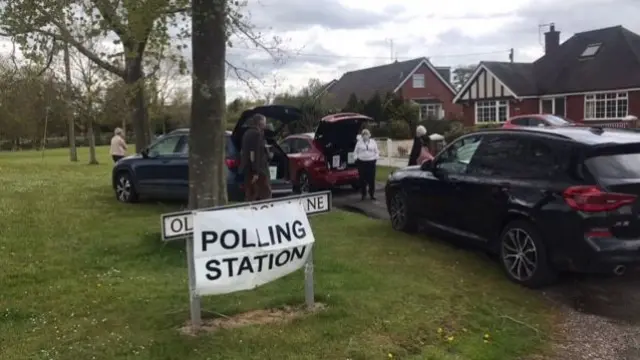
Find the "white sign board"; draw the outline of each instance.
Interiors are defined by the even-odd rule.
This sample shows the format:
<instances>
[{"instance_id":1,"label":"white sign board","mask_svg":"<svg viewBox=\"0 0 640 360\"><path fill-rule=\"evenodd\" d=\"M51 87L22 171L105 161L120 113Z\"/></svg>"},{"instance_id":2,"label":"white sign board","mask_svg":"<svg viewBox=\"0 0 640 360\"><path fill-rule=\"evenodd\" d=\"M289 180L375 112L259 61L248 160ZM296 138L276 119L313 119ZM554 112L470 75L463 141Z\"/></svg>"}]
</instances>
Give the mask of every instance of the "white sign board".
<instances>
[{"instance_id":1,"label":"white sign board","mask_svg":"<svg viewBox=\"0 0 640 360\"><path fill-rule=\"evenodd\" d=\"M252 289L287 275L303 267L312 249L314 238L305 210L300 203L282 203L266 209L232 208L215 211L195 212L193 216L194 227L193 234L193 256L195 272L195 293L199 295L217 295Z\"/></svg>"},{"instance_id":2,"label":"white sign board","mask_svg":"<svg viewBox=\"0 0 640 360\"><path fill-rule=\"evenodd\" d=\"M314 215L331 211L331 191L318 192L301 195L296 195L288 197L277 198L245 204L232 205L207 209L200 209L197 211L220 210L232 208L259 209L264 209L272 207L279 204L292 203L298 203L302 205L307 215ZM177 212L164 214L161 217L162 235L162 239L166 241L185 238L193 233L193 222L192 211Z\"/></svg>"}]
</instances>

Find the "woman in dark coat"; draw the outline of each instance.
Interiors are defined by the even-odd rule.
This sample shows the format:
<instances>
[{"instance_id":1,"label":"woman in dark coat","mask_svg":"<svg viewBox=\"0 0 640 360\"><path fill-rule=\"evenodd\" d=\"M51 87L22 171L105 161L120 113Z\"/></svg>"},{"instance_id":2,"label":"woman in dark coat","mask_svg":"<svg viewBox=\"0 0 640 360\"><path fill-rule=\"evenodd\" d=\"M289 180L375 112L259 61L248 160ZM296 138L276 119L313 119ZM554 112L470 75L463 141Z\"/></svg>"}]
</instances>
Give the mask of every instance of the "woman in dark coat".
<instances>
[{"instance_id":1,"label":"woman in dark coat","mask_svg":"<svg viewBox=\"0 0 640 360\"><path fill-rule=\"evenodd\" d=\"M408 166L417 165L417 161L421 154L423 147L429 144L425 144L424 139L426 135L427 131L424 126L421 125L416 128L416 134L409 157L409 161Z\"/></svg>"}]
</instances>

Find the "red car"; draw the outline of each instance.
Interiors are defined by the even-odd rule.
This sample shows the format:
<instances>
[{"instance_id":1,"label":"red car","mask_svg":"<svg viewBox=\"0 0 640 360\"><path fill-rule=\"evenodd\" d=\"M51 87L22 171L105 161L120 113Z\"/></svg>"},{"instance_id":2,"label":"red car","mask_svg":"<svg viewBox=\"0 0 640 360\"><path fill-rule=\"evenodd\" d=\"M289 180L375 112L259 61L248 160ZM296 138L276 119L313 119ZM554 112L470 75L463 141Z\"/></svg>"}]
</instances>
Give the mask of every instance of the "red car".
<instances>
[{"instance_id":1,"label":"red car","mask_svg":"<svg viewBox=\"0 0 640 360\"><path fill-rule=\"evenodd\" d=\"M548 126L575 126L575 123L563 117L555 115L549 114L529 114L527 115L520 115L512 117L505 122L502 127L505 128L509 128L539 126L547 127Z\"/></svg>"},{"instance_id":2,"label":"red car","mask_svg":"<svg viewBox=\"0 0 640 360\"><path fill-rule=\"evenodd\" d=\"M322 118L315 132L291 135L286 138L279 145L287 155L289 159L290 178L295 189L301 192L308 192L315 189L328 188L344 185L352 185L355 189L358 184L359 176L355 164L353 153L359 132L365 122L372 120L370 117L356 113L340 113L331 115Z\"/></svg>"}]
</instances>

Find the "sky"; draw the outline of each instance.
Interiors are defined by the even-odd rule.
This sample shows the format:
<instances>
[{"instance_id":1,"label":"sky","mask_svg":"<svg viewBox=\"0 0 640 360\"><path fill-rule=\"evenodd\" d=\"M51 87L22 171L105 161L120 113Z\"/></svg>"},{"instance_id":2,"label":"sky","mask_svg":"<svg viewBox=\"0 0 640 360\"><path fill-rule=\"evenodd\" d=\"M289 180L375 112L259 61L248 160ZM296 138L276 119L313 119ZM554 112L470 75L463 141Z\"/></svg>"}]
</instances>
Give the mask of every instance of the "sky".
<instances>
[{"instance_id":1,"label":"sky","mask_svg":"<svg viewBox=\"0 0 640 360\"><path fill-rule=\"evenodd\" d=\"M531 62L543 54L543 34L546 30L544 24L554 23L563 41L575 33L605 27L620 25L640 34L640 0L447 0L248 0L248 5L242 10L246 19L261 36L261 43L271 48L274 38L280 39L277 50L268 52L241 38L232 38L233 47L227 50L227 59L234 67L242 69L242 79L237 79L231 70L227 81L227 100L231 101L238 96L263 97L271 93L300 89L313 77L325 82L338 78L345 72L392 62L427 56L435 66L454 66L477 64L481 60L508 61L509 49L514 48L516 62ZM189 78L175 78L175 87L190 88ZM190 55L190 47L183 55L188 59ZM0 50L8 51L6 43Z\"/></svg>"}]
</instances>

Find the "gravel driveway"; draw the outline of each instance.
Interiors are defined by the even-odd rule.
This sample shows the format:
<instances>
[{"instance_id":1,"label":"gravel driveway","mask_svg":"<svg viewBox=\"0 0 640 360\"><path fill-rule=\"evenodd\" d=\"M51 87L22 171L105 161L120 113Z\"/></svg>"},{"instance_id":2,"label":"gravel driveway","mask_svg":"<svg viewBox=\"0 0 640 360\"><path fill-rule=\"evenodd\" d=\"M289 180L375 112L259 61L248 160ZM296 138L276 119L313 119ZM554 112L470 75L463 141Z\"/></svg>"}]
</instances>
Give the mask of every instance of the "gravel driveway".
<instances>
[{"instance_id":1,"label":"gravel driveway","mask_svg":"<svg viewBox=\"0 0 640 360\"><path fill-rule=\"evenodd\" d=\"M553 338L555 353L551 360L640 360L640 271L626 273L623 277L586 276L570 275L553 288L546 289L544 295L559 305L563 311L564 318Z\"/></svg>"}]
</instances>

